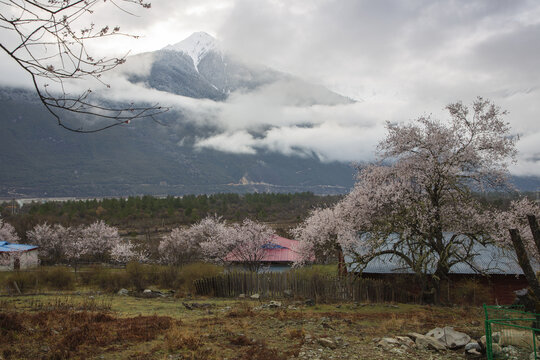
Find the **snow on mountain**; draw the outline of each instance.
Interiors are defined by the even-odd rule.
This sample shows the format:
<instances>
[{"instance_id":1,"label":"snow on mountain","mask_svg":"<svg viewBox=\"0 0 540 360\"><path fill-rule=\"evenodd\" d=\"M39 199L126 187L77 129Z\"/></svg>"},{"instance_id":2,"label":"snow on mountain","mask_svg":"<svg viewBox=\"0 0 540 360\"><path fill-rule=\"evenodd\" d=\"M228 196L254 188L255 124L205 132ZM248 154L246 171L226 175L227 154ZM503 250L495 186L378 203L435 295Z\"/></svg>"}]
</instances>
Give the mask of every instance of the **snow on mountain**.
<instances>
[{"instance_id":1,"label":"snow on mountain","mask_svg":"<svg viewBox=\"0 0 540 360\"><path fill-rule=\"evenodd\" d=\"M170 50L179 52L183 52L191 57L193 61L196 70L198 71L198 66L200 62L205 56L208 52L213 51L219 52L219 45L216 39L212 37L212 36L205 32L196 32L191 35L187 38L180 42L173 45L166 46L163 50Z\"/></svg>"}]
</instances>

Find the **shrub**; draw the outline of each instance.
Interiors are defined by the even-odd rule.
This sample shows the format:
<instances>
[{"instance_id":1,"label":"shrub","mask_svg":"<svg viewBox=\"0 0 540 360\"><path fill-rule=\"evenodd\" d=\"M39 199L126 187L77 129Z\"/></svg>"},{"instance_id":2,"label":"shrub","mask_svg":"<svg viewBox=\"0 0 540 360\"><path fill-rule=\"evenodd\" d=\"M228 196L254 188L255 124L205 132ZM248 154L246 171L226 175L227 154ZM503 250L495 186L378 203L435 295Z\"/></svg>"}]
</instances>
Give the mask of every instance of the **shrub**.
<instances>
[{"instance_id":1,"label":"shrub","mask_svg":"<svg viewBox=\"0 0 540 360\"><path fill-rule=\"evenodd\" d=\"M126 270L127 276L131 284L136 290L140 291L145 289L150 283L152 276L151 266L146 266L138 262L133 261L126 264Z\"/></svg>"},{"instance_id":2,"label":"shrub","mask_svg":"<svg viewBox=\"0 0 540 360\"><path fill-rule=\"evenodd\" d=\"M15 271L5 276L2 285L7 288L11 291L17 291L14 283L16 283L18 288L22 293L31 291L35 291L39 289L40 285L38 277L38 273L33 271Z\"/></svg>"},{"instance_id":3,"label":"shrub","mask_svg":"<svg viewBox=\"0 0 540 360\"><path fill-rule=\"evenodd\" d=\"M455 283L450 294L450 298L452 302L457 304L464 305L479 305L485 303L490 303L493 297L489 286L482 284L478 281L473 279L468 279Z\"/></svg>"},{"instance_id":4,"label":"shrub","mask_svg":"<svg viewBox=\"0 0 540 360\"><path fill-rule=\"evenodd\" d=\"M328 265L314 265L306 266L290 270L296 274L301 278L306 280L310 280L315 277L336 278L338 275L338 269L337 264L330 264Z\"/></svg>"},{"instance_id":5,"label":"shrub","mask_svg":"<svg viewBox=\"0 0 540 360\"><path fill-rule=\"evenodd\" d=\"M184 291L194 292L195 288L193 282L196 280L208 277L214 277L224 272L224 268L220 266L206 263L193 263L181 267L178 275L177 284L180 284L179 289L186 290Z\"/></svg>"},{"instance_id":6,"label":"shrub","mask_svg":"<svg viewBox=\"0 0 540 360\"><path fill-rule=\"evenodd\" d=\"M64 290L73 289L75 284L75 276L71 269L66 267L52 267L48 268L43 268L39 273L39 277L43 285L44 283L48 288L56 290Z\"/></svg>"}]
</instances>

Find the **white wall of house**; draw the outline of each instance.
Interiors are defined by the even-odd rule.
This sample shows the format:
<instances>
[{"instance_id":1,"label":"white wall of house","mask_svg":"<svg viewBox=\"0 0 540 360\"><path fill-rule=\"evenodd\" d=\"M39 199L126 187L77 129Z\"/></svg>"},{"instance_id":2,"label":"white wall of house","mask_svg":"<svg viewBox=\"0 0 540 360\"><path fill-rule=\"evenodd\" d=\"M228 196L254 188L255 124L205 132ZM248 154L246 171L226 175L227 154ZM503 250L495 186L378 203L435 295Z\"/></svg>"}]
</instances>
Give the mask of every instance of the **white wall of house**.
<instances>
[{"instance_id":1,"label":"white wall of house","mask_svg":"<svg viewBox=\"0 0 540 360\"><path fill-rule=\"evenodd\" d=\"M21 270L30 268L37 267L39 263L38 257L38 253L37 249L32 249L34 250L20 251L0 252L0 271L9 271L14 270L18 258L19 267Z\"/></svg>"}]
</instances>

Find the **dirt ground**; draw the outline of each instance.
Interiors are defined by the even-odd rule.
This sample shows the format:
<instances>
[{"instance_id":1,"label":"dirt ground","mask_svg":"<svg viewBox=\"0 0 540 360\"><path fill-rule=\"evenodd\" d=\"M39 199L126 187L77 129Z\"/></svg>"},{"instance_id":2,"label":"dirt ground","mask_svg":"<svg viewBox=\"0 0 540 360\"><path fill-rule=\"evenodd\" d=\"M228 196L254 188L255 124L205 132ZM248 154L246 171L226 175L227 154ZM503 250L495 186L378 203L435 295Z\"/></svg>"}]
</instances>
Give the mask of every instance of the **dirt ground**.
<instances>
[{"instance_id":1,"label":"dirt ground","mask_svg":"<svg viewBox=\"0 0 540 360\"><path fill-rule=\"evenodd\" d=\"M453 326L477 339L483 334L481 308L440 307L399 304L319 304L308 306L299 301L282 301L274 307L268 307L270 299L255 300L154 298L150 299L127 296L108 296L96 294L58 294L33 296L0 297L0 359L217 359L240 360L322 359L464 359L463 350L436 352L409 348L398 355L375 346L379 337L405 335L409 332L425 333L435 327Z\"/></svg>"}]
</instances>

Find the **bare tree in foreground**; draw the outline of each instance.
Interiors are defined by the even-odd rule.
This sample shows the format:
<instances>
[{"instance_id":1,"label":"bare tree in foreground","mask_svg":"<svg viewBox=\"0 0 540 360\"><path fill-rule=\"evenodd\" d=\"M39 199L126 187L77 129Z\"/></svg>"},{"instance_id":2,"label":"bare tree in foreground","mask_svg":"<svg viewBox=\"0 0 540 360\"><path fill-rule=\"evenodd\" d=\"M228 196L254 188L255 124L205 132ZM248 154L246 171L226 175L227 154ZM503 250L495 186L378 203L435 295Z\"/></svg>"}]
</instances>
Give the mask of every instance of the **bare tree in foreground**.
<instances>
[{"instance_id":1,"label":"bare tree in foreground","mask_svg":"<svg viewBox=\"0 0 540 360\"><path fill-rule=\"evenodd\" d=\"M119 125L129 123L132 119L151 118L167 110L157 105L146 107L139 107L132 104L126 107L111 107L94 102L90 99L91 89L75 95L69 93L67 89L67 81L71 79L93 78L108 87L101 79L102 74L125 62L125 57L115 58L95 58L87 52L86 41L116 35L133 36L119 32L121 28L105 26L97 29L93 23L86 25L81 24L83 19L94 13L96 6L103 1L93 0L0 0L0 29L5 35L0 43L0 48L4 51L29 74L41 102L56 119L59 125L71 131L83 133L95 132ZM62 119L63 112L108 120L92 129L70 127ZM117 0L108 2L108 7L114 7L129 13L128 7L150 8L150 3L146 3L141 0Z\"/></svg>"}]
</instances>

